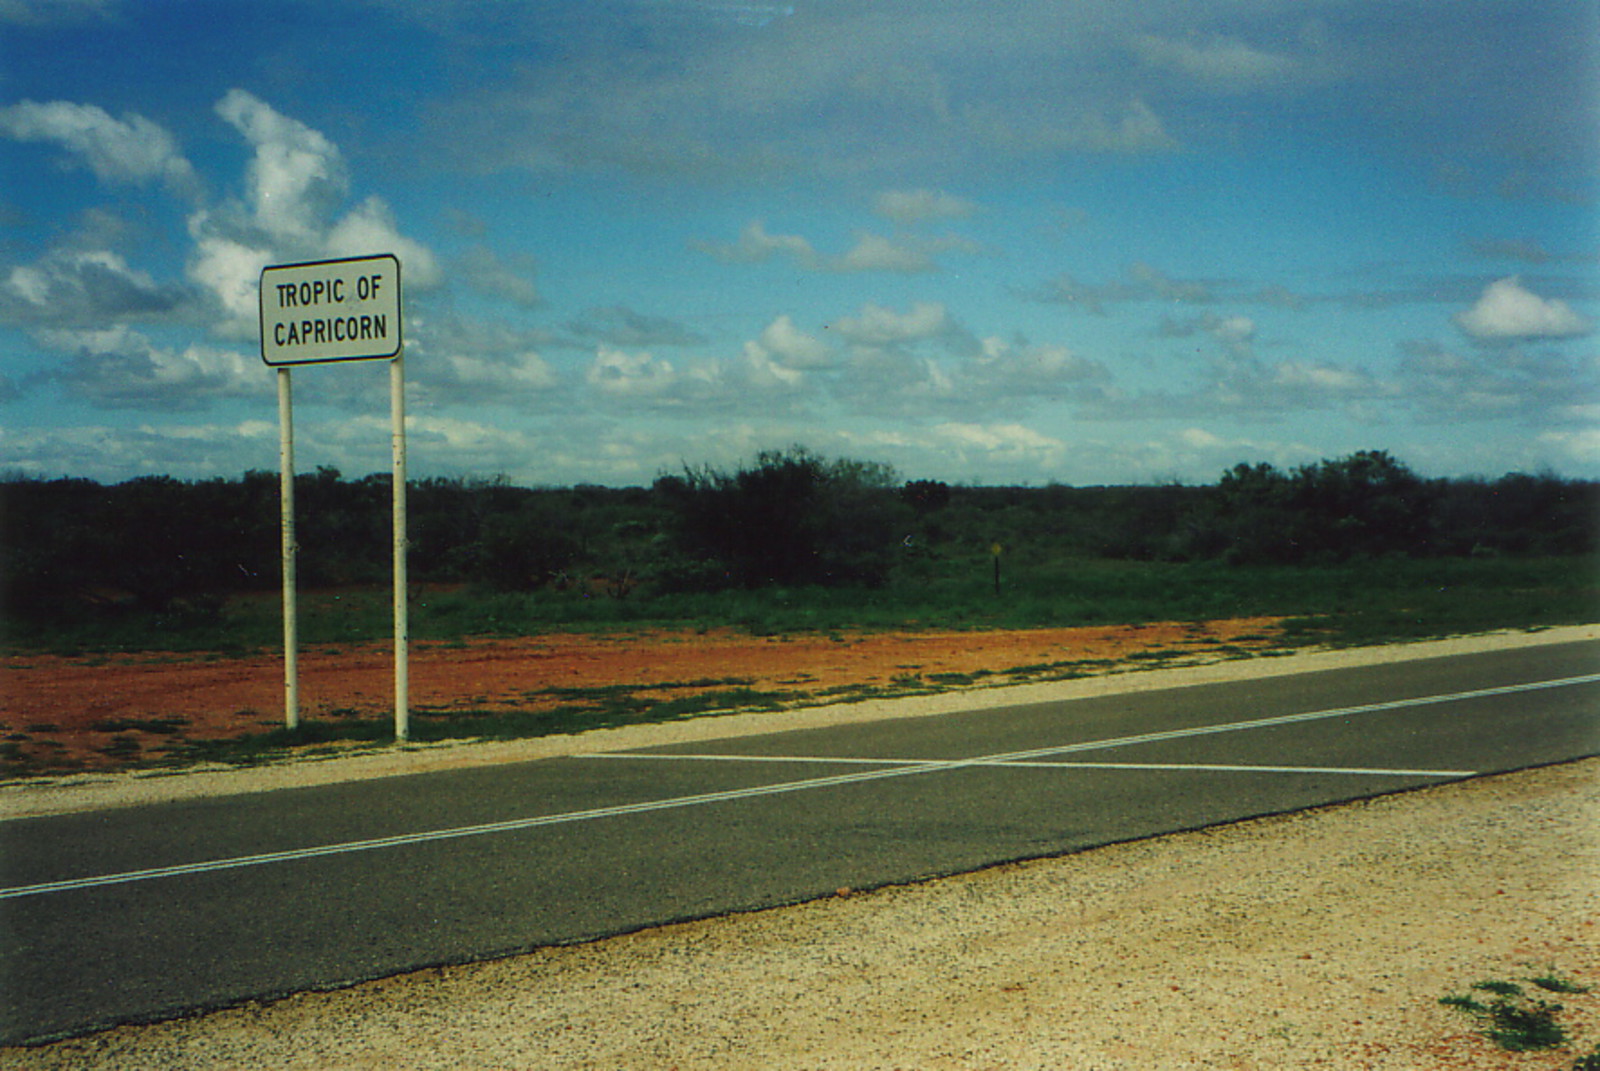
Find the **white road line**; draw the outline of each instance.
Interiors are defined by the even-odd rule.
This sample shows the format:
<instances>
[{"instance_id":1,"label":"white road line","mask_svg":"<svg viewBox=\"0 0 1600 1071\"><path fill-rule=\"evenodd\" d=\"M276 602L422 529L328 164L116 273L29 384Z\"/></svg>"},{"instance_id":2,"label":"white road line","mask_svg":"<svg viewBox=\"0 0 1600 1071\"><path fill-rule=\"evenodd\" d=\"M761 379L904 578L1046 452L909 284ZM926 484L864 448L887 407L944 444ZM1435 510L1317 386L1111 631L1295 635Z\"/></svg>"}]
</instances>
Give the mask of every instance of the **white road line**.
<instances>
[{"instance_id":1,"label":"white road line","mask_svg":"<svg viewBox=\"0 0 1600 1071\"><path fill-rule=\"evenodd\" d=\"M1206 764L1202 763L1130 763L1075 761L1062 762L995 759L928 760L913 759L810 756L780 756L698 753L618 753L593 754L581 757L607 759L709 761L806 764L858 764L884 766L910 766L934 768L963 767L999 767L1041 769L1098 769L1144 771L1186 771L1394 776L1458 777L1477 776L1478 770L1460 770L1312 766Z\"/></svg>"},{"instance_id":2,"label":"white road line","mask_svg":"<svg viewBox=\"0 0 1600 1071\"><path fill-rule=\"evenodd\" d=\"M673 809L977 766L1018 763L1031 759L1145 743L1292 724L1484 697L1599 682L1600 673L1577 677L1213 725L954 760L919 761L853 773L797 781L461 827L87 877L0 889L0 900L310 859ZM640 757L620 752L586 757Z\"/></svg>"},{"instance_id":3,"label":"white road line","mask_svg":"<svg viewBox=\"0 0 1600 1071\"><path fill-rule=\"evenodd\" d=\"M35 895L196 874L418 844L694 806L880 779L924 771L917 769L893 768L703 794L447 829L223 859L0 889L0 900Z\"/></svg>"}]
</instances>

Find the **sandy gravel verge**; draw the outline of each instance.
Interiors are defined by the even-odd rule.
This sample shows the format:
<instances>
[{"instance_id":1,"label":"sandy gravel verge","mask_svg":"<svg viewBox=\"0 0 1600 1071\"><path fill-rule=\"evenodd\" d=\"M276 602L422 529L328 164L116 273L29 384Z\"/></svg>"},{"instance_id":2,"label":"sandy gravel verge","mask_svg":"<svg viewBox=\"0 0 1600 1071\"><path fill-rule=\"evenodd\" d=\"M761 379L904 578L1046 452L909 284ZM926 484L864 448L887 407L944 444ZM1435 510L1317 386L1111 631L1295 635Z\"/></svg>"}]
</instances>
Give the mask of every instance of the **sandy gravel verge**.
<instances>
[{"instance_id":1,"label":"sandy gravel verge","mask_svg":"<svg viewBox=\"0 0 1600 1071\"><path fill-rule=\"evenodd\" d=\"M122 1028L33 1050L0 1050L0 1069L104 1068L471 1069L1065 1069L1075 1071L1328 1068L1373 1071L1566 1068L1600 1042L1600 996L1560 996L1576 1045L1541 1054L1502 1053L1438 998L1486 979L1515 980L1548 970L1600 988L1600 759L1584 761L1249 822L791 907L680 925L493 962L414 973L334 992L305 994L166 1023Z\"/></svg>"},{"instance_id":2,"label":"sandy gravel verge","mask_svg":"<svg viewBox=\"0 0 1600 1071\"><path fill-rule=\"evenodd\" d=\"M151 1025L123 1027L34 1049L0 1049L0 1071L13 1068L491 1068L1066 1069L1073 1071L1322 1068L1381 1071L1512 1068L1565 1071L1600 1041L1600 758L1120 845L934 881L646 931L492 962L428 971ZM1509 1054L1497 1049L1468 1017L1437 1002L1482 980L1520 980L1551 971L1595 990L1557 997L1572 1044L1547 1053ZM1034 688L1155 687L1193 676L1307 668L1483 647L1481 638L1436 647L1271 659ZM598 747L638 746L669 730L727 734L758 729L735 717L612 732ZM385 773L473 750L459 748L347 760ZM861 708L802 712L772 717L864 717ZM594 742L578 736L538 747L589 748ZM1594 636L1590 629L1542 635L1545 641ZM1505 636L1494 644L1536 643L1540 636ZM292 768L250 776L286 777Z\"/></svg>"}]
</instances>

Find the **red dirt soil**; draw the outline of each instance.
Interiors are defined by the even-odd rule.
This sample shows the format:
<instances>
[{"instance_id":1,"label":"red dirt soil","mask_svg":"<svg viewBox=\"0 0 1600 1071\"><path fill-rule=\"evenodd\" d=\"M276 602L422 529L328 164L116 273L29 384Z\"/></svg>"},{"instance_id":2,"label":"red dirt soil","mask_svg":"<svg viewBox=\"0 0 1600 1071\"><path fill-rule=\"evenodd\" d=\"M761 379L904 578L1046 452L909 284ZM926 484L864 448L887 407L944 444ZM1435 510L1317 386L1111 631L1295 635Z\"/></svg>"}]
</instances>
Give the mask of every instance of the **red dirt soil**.
<instances>
[{"instance_id":1,"label":"red dirt soil","mask_svg":"<svg viewBox=\"0 0 1600 1071\"><path fill-rule=\"evenodd\" d=\"M571 701L548 690L625 686L645 695L670 684L674 696L739 687L792 694L796 702L852 689L901 688L945 674L977 675L990 684L1039 678L1042 667L1085 662L1084 670L1135 659L1188 658L1226 649L1259 649L1277 644L1278 619L1240 619L1203 623L1174 623L1037 630L758 637L732 630L664 631L473 640L463 643L413 643L410 655L410 702L412 711L546 709ZM73 657L14 653L0 665L0 733L17 768L94 770L119 767L181 739L215 739L264 732L283 725L283 666L280 654L230 658L145 652L140 654ZM305 721L332 715L389 718L393 709L393 652L386 643L303 650L300 660L300 713Z\"/></svg>"}]
</instances>

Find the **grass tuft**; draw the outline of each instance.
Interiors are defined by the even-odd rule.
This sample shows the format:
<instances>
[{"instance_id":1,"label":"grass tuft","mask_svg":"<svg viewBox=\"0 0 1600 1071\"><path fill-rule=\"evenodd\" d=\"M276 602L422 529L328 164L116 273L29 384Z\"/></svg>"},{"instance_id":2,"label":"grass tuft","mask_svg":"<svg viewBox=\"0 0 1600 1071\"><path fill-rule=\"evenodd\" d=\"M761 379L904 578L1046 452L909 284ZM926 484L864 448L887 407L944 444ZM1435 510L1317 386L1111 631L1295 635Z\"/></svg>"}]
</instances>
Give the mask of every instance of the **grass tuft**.
<instances>
[{"instance_id":1,"label":"grass tuft","mask_svg":"<svg viewBox=\"0 0 1600 1071\"><path fill-rule=\"evenodd\" d=\"M1482 1023L1485 1035L1505 1052L1527 1052L1555 1048L1567 1042L1567 1032L1555 1018L1563 1009L1560 1004L1530 997L1520 983L1504 980L1488 980L1474 983L1470 989L1494 996L1487 1003L1469 994L1453 994L1440 999L1440 1003L1470 1015ZM1545 991L1569 993L1587 992L1587 988L1561 977L1552 970L1527 981ZM1600 1071L1600 1058L1590 1067L1585 1067L1582 1060L1575 1066L1580 1071Z\"/></svg>"}]
</instances>

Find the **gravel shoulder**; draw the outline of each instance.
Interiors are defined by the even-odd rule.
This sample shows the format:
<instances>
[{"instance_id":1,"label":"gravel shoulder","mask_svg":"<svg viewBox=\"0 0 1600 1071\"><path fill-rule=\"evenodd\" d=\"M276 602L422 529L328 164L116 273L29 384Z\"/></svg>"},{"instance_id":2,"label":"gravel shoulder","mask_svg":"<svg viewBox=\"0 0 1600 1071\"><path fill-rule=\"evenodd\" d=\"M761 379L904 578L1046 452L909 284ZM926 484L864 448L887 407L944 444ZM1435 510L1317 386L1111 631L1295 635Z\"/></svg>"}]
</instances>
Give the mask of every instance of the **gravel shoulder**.
<instances>
[{"instance_id":1,"label":"gravel shoulder","mask_svg":"<svg viewBox=\"0 0 1600 1071\"><path fill-rule=\"evenodd\" d=\"M951 878L681 925L491 962L432 970L157 1024L130 1026L33 1049L0 1049L0 1068L48 1068L1094 1068L1566 1069L1600 1042L1600 759L1590 759L980 871ZM1473 1020L1437 1001L1485 979L1524 980L1549 970L1597 991L1557 997L1572 1045L1546 1053L1506 1054L1483 1037ZM1160 687L1178 681L1171 674L1282 672L1425 653L1415 647L1299 656L1029 688ZM270 789L295 772L339 777L401 772L420 762L515 761L508 751L456 747L250 772ZM634 747L668 731L731 734L757 730L735 716L532 743L540 748ZM1594 636L1593 628L1427 645L1428 653ZM41 790L110 805L139 797L114 781ZM209 774L162 780L165 793L182 781L239 791L246 782ZM760 718L859 718L858 706ZM936 697L941 703L997 699L994 692Z\"/></svg>"},{"instance_id":2,"label":"gravel shoulder","mask_svg":"<svg viewBox=\"0 0 1600 1071\"><path fill-rule=\"evenodd\" d=\"M453 741L372 748L341 756L309 756L253 767L215 766L191 768L178 772L155 770L91 773L0 782L0 821L208 796L240 794L388 776L686 742L701 742L804 728L934 715L1012 703L1042 702L1223 681L1253 679L1490 650L1511 650L1548 644L1600 639L1600 624L1513 631L1383 646L1332 650L1306 650L1238 658L1199 657L1191 664L1153 669L1136 660L1079 679L1009 686L952 688L938 694L804 707L785 711L701 716L684 720L506 742Z\"/></svg>"}]
</instances>

